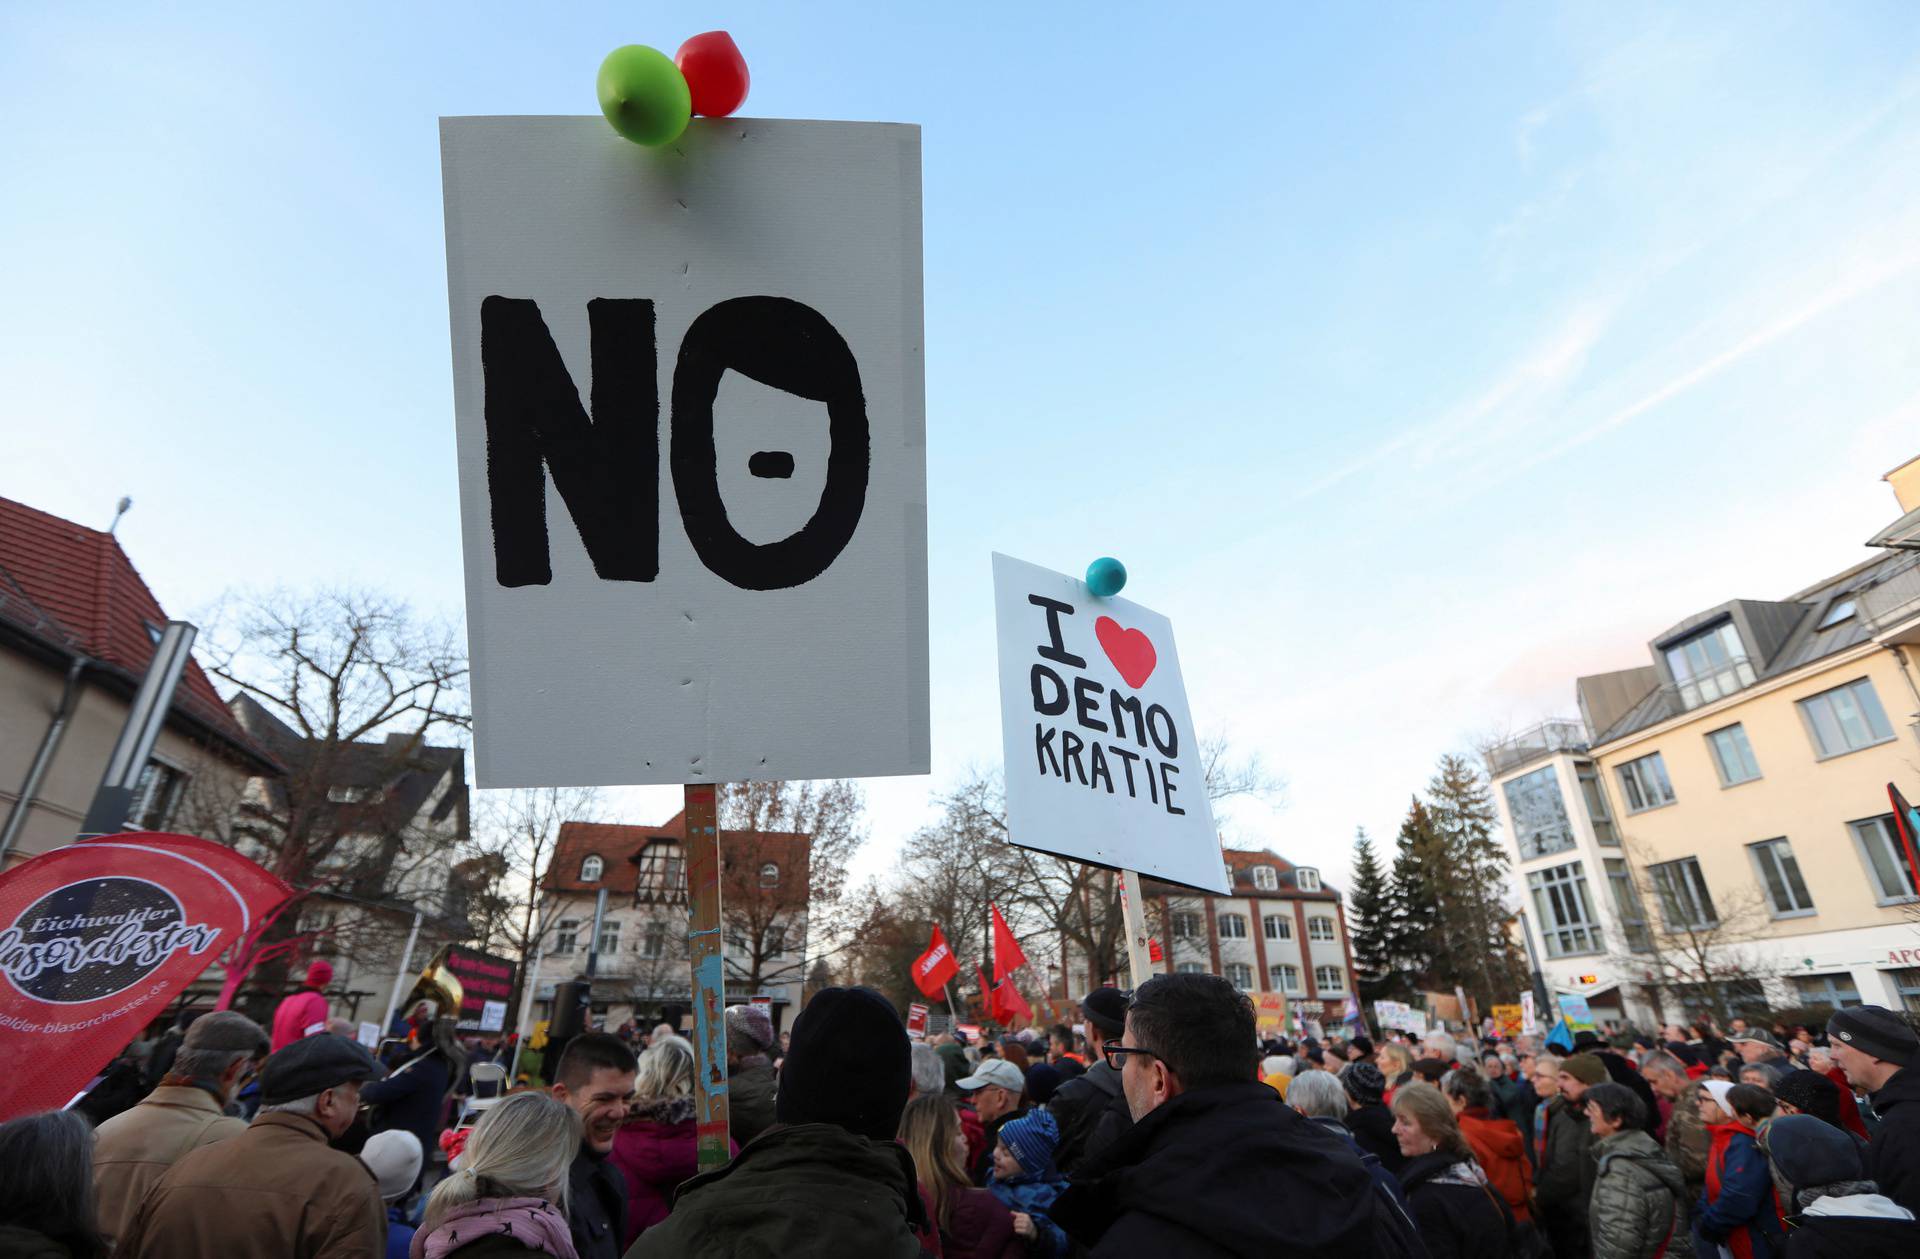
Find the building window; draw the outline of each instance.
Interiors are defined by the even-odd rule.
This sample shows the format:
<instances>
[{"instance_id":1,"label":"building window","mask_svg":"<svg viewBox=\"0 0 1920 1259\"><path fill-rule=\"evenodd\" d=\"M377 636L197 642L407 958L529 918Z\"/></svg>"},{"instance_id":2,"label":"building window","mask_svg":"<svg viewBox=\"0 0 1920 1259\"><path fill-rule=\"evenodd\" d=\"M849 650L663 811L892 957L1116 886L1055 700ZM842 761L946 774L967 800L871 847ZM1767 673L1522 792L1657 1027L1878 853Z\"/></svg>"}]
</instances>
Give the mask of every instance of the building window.
<instances>
[{"instance_id":1,"label":"building window","mask_svg":"<svg viewBox=\"0 0 1920 1259\"><path fill-rule=\"evenodd\" d=\"M1616 772L1628 805L1628 813L1635 813L1671 804L1675 799L1661 753L1656 752L1619 765Z\"/></svg>"},{"instance_id":2,"label":"building window","mask_svg":"<svg viewBox=\"0 0 1920 1259\"><path fill-rule=\"evenodd\" d=\"M1176 972L1182 974L1196 974L1205 973L1205 967L1199 962L1184 962L1177 965Z\"/></svg>"},{"instance_id":3,"label":"building window","mask_svg":"<svg viewBox=\"0 0 1920 1259\"><path fill-rule=\"evenodd\" d=\"M772 958L780 956L785 950L784 928L778 924L767 927L763 936L763 957Z\"/></svg>"},{"instance_id":4,"label":"building window","mask_svg":"<svg viewBox=\"0 0 1920 1259\"><path fill-rule=\"evenodd\" d=\"M131 797L127 827L134 830L163 831L171 824L189 776L180 770L156 760L149 760L138 778Z\"/></svg>"},{"instance_id":5,"label":"building window","mask_svg":"<svg viewBox=\"0 0 1920 1259\"><path fill-rule=\"evenodd\" d=\"M1762 777L1742 724L1737 724L1706 734L1722 786L1732 786L1755 780Z\"/></svg>"},{"instance_id":6,"label":"building window","mask_svg":"<svg viewBox=\"0 0 1920 1259\"><path fill-rule=\"evenodd\" d=\"M1266 940L1290 940L1293 936L1292 919L1282 913L1264 916L1263 925Z\"/></svg>"},{"instance_id":7,"label":"building window","mask_svg":"<svg viewBox=\"0 0 1920 1259\"><path fill-rule=\"evenodd\" d=\"M1895 986L1897 996L1907 1014L1920 1014L1920 968L1906 968L1889 971L1890 977Z\"/></svg>"},{"instance_id":8,"label":"building window","mask_svg":"<svg viewBox=\"0 0 1920 1259\"><path fill-rule=\"evenodd\" d=\"M1802 1004L1837 1009L1863 1005L1851 973L1842 972L1794 977L1794 985Z\"/></svg>"},{"instance_id":9,"label":"building window","mask_svg":"<svg viewBox=\"0 0 1920 1259\"><path fill-rule=\"evenodd\" d=\"M1893 740L1894 735L1870 681L1864 678L1799 701L1798 705L1820 758L1824 759Z\"/></svg>"},{"instance_id":10,"label":"building window","mask_svg":"<svg viewBox=\"0 0 1920 1259\"><path fill-rule=\"evenodd\" d=\"M1219 936L1224 939L1241 939L1247 937L1247 918L1238 914L1223 914L1218 919Z\"/></svg>"},{"instance_id":11,"label":"building window","mask_svg":"<svg viewBox=\"0 0 1920 1259\"><path fill-rule=\"evenodd\" d=\"M1252 871L1253 884L1258 891L1273 891L1278 890L1278 874L1273 866L1255 866Z\"/></svg>"},{"instance_id":12,"label":"building window","mask_svg":"<svg viewBox=\"0 0 1920 1259\"><path fill-rule=\"evenodd\" d=\"M1619 841L1604 794L1596 767L1591 762L1581 762L1576 767L1576 774L1597 841L1601 846L1618 847Z\"/></svg>"},{"instance_id":13,"label":"building window","mask_svg":"<svg viewBox=\"0 0 1920 1259\"><path fill-rule=\"evenodd\" d=\"M1604 858L1604 865L1609 887L1628 947L1633 953L1652 952L1652 943L1643 906L1625 860L1616 858Z\"/></svg>"},{"instance_id":14,"label":"building window","mask_svg":"<svg viewBox=\"0 0 1920 1259\"><path fill-rule=\"evenodd\" d=\"M1322 915L1307 918L1307 934L1310 941L1330 942L1336 939L1337 933L1334 919Z\"/></svg>"},{"instance_id":15,"label":"building window","mask_svg":"<svg viewBox=\"0 0 1920 1259\"><path fill-rule=\"evenodd\" d=\"M1508 781L1503 787L1520 857L1523 861L1567 850L1574 846L1574 839L1560 790L1555 767L1550 764Z\"/></svg>"},{"instance_id":16,"label":"building window","mask_svg":"<svg viewBox=\"0 0 1920 1259\"><path fill-rule=\"evenodd\" d=\"M556 926L556 938L553 952L557 954L569 954L575 951L579 924L579 919L568 918L559 920Z\"/></svg>"},{"instance_id":17,"label":"building window","mask_svg":"<svg viewBox=\"0 0 1920 1259\"><path fill-rule=\"evenodd\" d=\"M589 882L598 881L602 876L604 868L604 861L598 854L586 856L581 865L579 877L581 882Z\"/></svg>"},{"instance_id":18,"label":"building window","mask_svg":"<svg viewBox=\"0 0 1920 1259\"><path fill-rule=\"evenodd\" d=\"M764 889L778 888L779 882L779 868L776 863L769 862L762 865L759 875L760 886Z\"/></svg>"},{"instance_id":19,"label":"building window","mask_svg":"<svg viewBox=\"0 0 1920 1259\"><path fill-rule=\"evenodd\" d=\"M1527 878L1538 916L1539 928L1549 956L1558 957L1599 952L1604 949L1603 934L1590 902L1580 861L1547 869L1529 872Z\"/></svg>"},{"instance_id":20,"label":"building window","mask_svg":"<svg viewBox=\"0 0 1920 1259\"><path fill-rule=\"evenodd\" d=\"M1873 877L1878 903L1883 904L1914 900L1916 891L1912 873L1895 826L1893 813L1851 822L1849 826L1865 857Z\"/></svg>"},{"instance_id":21,"label":"building window","mask_svg":"<svg viewBox=\"0 0 1920 1259\"><path fill-rule=\"evenodd\" d=\"M636 946L643 958L653 960L661 959L665 954L666 932L666 923L657 920L653 920L646 923L640 940L636 942Z\"/></svg>"},{"instance_id":22,"label":"building window","mask_svg":"<svg viewBox=\"0 0 1920 1259\"><path fill-rule=\"evenodd\" d=\"M1251 991L1253 987L1253 976L1251 966L1243 963L1228 963L1224 968L1226 979L1237 989L1244 991Z\"/></svg>"},{"instance_id":23,"label":"building window","mask_svg":"<svg viewBox=\"0 0 1920 1259\"><path fill-rule=\"evenodd\" d=\"M1344 976L1342 967L1331 965L1323 965L1315 968L1314 974L1317 987L1321 994L1338 993L1344 991Z\"/></svg>"},{"instance_id":24,"label":"building window","mask_svg":"<svg viewBox=\"0 0 1920 1259\"><path fill-rule=\"evenodd\" d=\"M1696 859L1690 857L1647 867L1661 902L1663 916L1669 928L1676 931L1710 928L1717 925L1719 920L1706 882Z\"/></svg>"},{"instance_id":25,"label":"building window","mask_svg":"<svg viewBox=\"0 0 1920 1259\"><path fill-rule=\"evenodd\" d=\"M1300 891L1320 891L1320 879L1316 868L1296 868L1296 885Z\"/></svg>"},{"instance_id":26,"label":"building window","mask_svg":"<svg viewBox=\"0 0 1920 1259\"><path fill-rule=\"evenodd\" d=\"M1780 838L1749 845L1749 851L1758 870L1774 916L1780 917L1814 912L1814 906L1803 880L1799 866L1787 839Z\"/></svg>"},{"instance_id":27,"label":"building window","mask_svg":"<svg viewBox=\"0 0 1920 1259\"><path fill-rule=\"evenodd\" d=\"M603 955L617 954L619 942L620 921L609 918L602 921L597 951Z\"/></svg>"},{"instance_id":28,"label":"building window","mask_svg":"<svg viewBox=\"0 0 1920 1259\"><path fill-rule=\"evenodd\" d=\"M686 894L686 881L684 859L680 844L669 841L658 841L647 844L640 855L635 897L642 901L684 901Z\"/></svg>"},{"instance_id":29,"label":"building window","mask_svg":"<svg viewBox=\"0 0 1920 1259\"><path fill-rule=\"evenodd\" d=\"M1856 601L1850 597L1834 603L1818 623L1816 629L1822 630L1833 627L1854 616L1856 611Z\"/></svg>"},{"instance_id":30,"label":"building window","mask_svg":"<svg viewBox=\"0 0 1920 1259\"><path fill-rule=\"evenodd\" d=\"M1173 915L1173 935L1176 939L1195 938L1201 934L1201 919L1199 913L1189 912L1178 912Z\"/></svg>"},{"instance_id":31,"label":"building window","mask_svg":"<svg viewBox=\"0 0 1920 1259\"><path fill-rule=\"evenodd\" d=\"M1278 964L1270 967L1270 978L1275 990L1284 993L1296 993L1301 991L1298 968L1289 964Z\"/></svg>"},{"instance_id":32,"label":"building window","mask_svg":"<svg viewBox=\"0 0 1920 1259\"><path fill-rule=\"evenodd\" d=\"M1735 626L1728 620L1666 648L1664 654L1684 707L1690 709L1724 697L1754 683L1755 674Z\"/></svg>"},{"instance_id":33,"label":"building window","mask_svg":"<svg viewBox=\"0 0 1920 1259\"><path fill-rule=\"evenodd\" d=\"M327 795L329 802L339 804L364 802L374 798L377 794L376 789L367 787L335 785L329 787Z\"/></svg>"}]
</instances>

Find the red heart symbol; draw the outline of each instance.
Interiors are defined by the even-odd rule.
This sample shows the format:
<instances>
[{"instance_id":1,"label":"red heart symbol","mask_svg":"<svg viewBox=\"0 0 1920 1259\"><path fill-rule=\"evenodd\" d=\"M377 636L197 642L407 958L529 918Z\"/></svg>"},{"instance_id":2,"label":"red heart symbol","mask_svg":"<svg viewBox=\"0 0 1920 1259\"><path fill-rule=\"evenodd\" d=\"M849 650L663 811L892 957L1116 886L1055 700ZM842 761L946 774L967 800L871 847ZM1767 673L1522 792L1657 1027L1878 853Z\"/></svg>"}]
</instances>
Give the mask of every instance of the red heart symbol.
<instances>
[{"instance_id":1,"label":"red heart symbol","mask_svg":"<svg viewBox=\"0 0 1920 1259\"><path fill-rule=\"evenodd\" d=\"M1128 685L1134 689L1140 688L1152 674L1157 664L1157 654L1151 640L1140 630L1123 628L1110 617L1102 616L1096 620L1096 636L1105 653Z\"/></svg>"}]
</instances>

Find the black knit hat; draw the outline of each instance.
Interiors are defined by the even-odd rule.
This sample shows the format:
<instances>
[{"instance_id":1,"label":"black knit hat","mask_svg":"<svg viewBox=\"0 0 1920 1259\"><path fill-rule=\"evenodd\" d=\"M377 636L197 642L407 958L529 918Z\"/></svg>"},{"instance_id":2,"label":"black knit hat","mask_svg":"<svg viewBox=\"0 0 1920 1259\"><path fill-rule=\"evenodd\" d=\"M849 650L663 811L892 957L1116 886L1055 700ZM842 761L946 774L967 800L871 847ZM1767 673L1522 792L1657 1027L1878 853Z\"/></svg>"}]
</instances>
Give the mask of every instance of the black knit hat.
<instances>
[{"instance_id":1,"label":"black knit hat","mask_svg":"<svg viewBox=\"0 0 1920 1259\"><path fill-rule=\"evenodd\" d=\"M1840 1123L1840 1098L1838 1086L1827 1077L1811 1070L1800 1069L1788 1072L1775 1083L1773 1091L1780 1102L1792 1105L1798 1111L1836 1125Z\"/></svg>"},{"instance_id":2,"label":"black knit hat","mask_svg":"<svg viewBox=\"0 0 1920 1259\"><path fill-rule=\"evenodd\" d=\"M1829 1038L1880 1060L1904 1066L1920 1051L1920 1037L1907 1021L1890 1009L1876 1006L1860 1006L1837 1011L1830 1019L1827 1027Z\"/></svg>"},{"instance_id":3,"label":"black knit hat","mask_svg":"<svg viewBox=\"0 0 1920 1259\"><path fill-rule=\"evenodd\" d=\"M1340 1071L1337 1077L1356 1104L1365 1105L1377 1103L1382 1100L1386 1087L1386 1080L1379 1067L1369 1061L1355 1061Z\"/></svg>"},{"instance_id":4,"label":"black knit hat","mask_svg":"<svg viewBox=\"0 0 1920 1259\"><path fill-rule=\"evenodd\" d=\"M1780 1174L1797 1190L1865 1179L1866 1173L1859 1143L1851 1134L1811 1115L1789 1115L1774 1119L1767 1129L1768 1152Z\"/></svg>"},{"instance_id":5,"label":"black knit hat","mask_svg":"<svg viewBox=\"0 0 1920 1259\"><path fill-rule=\"evenodd\" d=\"M782 1124L830 1123L878 1141L893 1141L910 1089L910 1048L904 1026L891 1003L870 988L834 988L817 991L795 1021L776 1099L776 1117Z\"/></svg>"},{"instance_id":6,"label":"black knit hat","mask_svg":"<svg viewBox=\"0 0 1920 1259\"><path fill-rule=\"evenodd\" d=\"M1118 1038L1124 1034L1126 1014L1130 1000L1130 994L1112 986L1103 986L1090 992L1079 1005L1083 1015L1093 1026L1109 1037Z\"/></svg>"}]
</instances>

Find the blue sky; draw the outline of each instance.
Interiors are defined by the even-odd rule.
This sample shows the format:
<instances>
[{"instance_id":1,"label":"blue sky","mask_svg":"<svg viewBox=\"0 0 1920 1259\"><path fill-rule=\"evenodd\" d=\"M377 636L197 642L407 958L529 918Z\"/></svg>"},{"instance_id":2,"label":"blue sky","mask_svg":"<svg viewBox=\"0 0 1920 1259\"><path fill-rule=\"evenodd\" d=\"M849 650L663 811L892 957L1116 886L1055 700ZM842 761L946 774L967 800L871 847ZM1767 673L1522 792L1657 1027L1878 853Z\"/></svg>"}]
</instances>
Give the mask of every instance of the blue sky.
<instances>
[{"instance_id":1,"label":"blue sky","mask_svg":"<svg viewBox=\"0 0 1920 1259\"><path fill-rule=\"evenodd\" d=\"M1134 572L1128 594L1174 618L1197 723L1261 754L1290 783L1284 806L1235 808L1227 832L1340 873L1357 823L1386 838L1440 752L1571 709L1574 675L1644 662L1646 638L1691 612L1734 596L1779 597L1866 556L1861 541L1897 512L1880 476L1920 448L1920 9L1857 5L1378 6L1350 15L1268 6L1005 6L818 5L131 7L14 4L0 11L0 380L0 493L97 526L131 493L121 539L170 611L189 614L234 585L357 581L404 593L422 610L459 615L461 588L436 117L448 113L592 113L594 69L610 47L731 29L753 68L749 115L912 121L923 125L935 777L870 783L877 867L937 789L999 755L988 554L997 548L1068 572L1111 552ZM672 791L623 798L631 820L658 820Z\"/></svg>"}]
</instances>

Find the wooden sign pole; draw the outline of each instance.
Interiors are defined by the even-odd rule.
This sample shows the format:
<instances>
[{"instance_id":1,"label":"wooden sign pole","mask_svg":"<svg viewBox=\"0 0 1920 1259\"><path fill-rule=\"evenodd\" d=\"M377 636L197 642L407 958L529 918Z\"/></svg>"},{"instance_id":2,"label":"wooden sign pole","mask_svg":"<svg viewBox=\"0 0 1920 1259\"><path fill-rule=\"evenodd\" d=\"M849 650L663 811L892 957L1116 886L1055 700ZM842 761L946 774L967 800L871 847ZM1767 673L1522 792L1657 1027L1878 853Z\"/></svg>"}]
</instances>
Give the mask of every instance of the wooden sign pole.
<instances>
[{"instance_id":1,"label":"wooden sign pole","mask_svg":"<svg viewBox=\"0 0 1920 1259\"><path fill-rule=\"evenodd\" d=\"M704 1172L724 1167L728 1162L729 1104L725 1017L726 998L721 869L717 824L717 788L708 784L687 784L684 793L689 899L689 944L695 1024L695 1088L697 1135L697 1170Z\"/></svg>"},{"instance_id":2,"label":"wooden sign pole","mask_svg":"<svg viewBox=\"0 0 1920 1259\"><path fill-rule=\"evenodd\" d=\"M1149 942L1138 872L1124 869L1121 873L1123 915L1127 941L1130 987L1136 989L1152 976Z\"/></svg>"}]
</instances>

